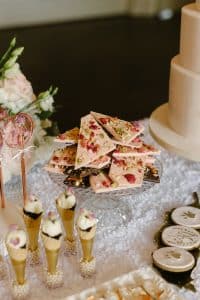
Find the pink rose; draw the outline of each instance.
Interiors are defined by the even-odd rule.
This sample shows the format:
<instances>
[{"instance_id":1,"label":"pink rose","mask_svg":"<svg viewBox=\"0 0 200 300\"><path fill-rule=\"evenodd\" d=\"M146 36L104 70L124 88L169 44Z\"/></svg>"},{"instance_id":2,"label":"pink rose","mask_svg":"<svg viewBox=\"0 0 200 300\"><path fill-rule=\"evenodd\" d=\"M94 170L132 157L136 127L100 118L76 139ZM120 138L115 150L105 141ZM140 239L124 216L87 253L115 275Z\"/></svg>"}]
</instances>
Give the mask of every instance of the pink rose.
<instances>
[{"instance_id":1,"label":"pink rose","mask_svg":"<svg viewBox=\"0 0 200 300\"><path fill-rule=\"evenodd\" d=\"M13 77L4 79L1 85L3 86L0 86L6 90L6 92L11 96L12 100L15 94L16 96L16 98L24 98L28 100L30 102L34 100L35 99L35 95L33 94L33 90L31 84L21 72L19 72Z\"/></svg>"}]
</instances>

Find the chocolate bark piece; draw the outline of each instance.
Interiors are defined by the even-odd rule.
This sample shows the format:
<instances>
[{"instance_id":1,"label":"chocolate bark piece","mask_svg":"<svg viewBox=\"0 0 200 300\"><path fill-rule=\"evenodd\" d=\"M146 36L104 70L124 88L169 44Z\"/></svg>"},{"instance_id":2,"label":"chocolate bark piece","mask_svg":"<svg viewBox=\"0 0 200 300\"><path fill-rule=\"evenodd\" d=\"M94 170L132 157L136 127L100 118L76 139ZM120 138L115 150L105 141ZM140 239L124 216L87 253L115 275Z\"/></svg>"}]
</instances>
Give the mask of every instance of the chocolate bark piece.
<instances>
[{"instance_id":1,"label":"chocolate bark piece","mask_svg":"<svg viewBox=\"0 0 200 300\"><path fill-rule=\"evenodd\" d=\"M109 155L106 155L102 156L98 159L92 162L88 165L86 167L90 168L101 169L107 166L111 163L111 157Z\"/></svg>"},{"instance_id":2,"label":"chocolate bark piece","mask_svg":"<svg viewBox=\"0 0 200 300\"><path fill-rule=\"evenodd\" d=\"M144 174L144 181L154 182L156 183L160 183L160 179L158 170L155 166L151 165L153 166L148 165L150 166L146 167Z\"/></svg>"},{"instance_id":3,"label":"chocolate bark piece","mask_svg":"<svg viewBox=\"0 0 200 300\"><path fill-rule=\"evenodd\" d=\"M70 144L76 144L78 141L79 129L80 128L76 127L63 133L57 136L54 141L56 142Z\"/></svg>"},{"instance_id":4,"label":"chocolate bark piece","mask_svg":"<svg viewBox=\"0 0 200 300\"><path fill-rule=\"evenodd\" d=\"M131 142L127 143L126 143L118 141L113 138L112 137L112 141L117 145L126 146L128 146L132 148L139 148L141 147L143 143L141 138L139 137L134 138Z\"/></svg>"},{"instance_id":5,"label":"chocolate bark piece","mask_svg":"<svg viewBox=\"0 0 200 300\"><path fill-rule=\"evenodd\" d=\"M90 184L95 193L104 193L116 191L124 189L127 189L134 188L130 185L126 186L121 186L117 183L113 181L109 177L105 172L101 172L101 173L95 176L96 175L91 175L90 178Z\"/></svg>"},{"instance_id":6,"label":"chocolate bark piece","mask_svg":"<svg viewBox=\"0 0 200 300\"><path fill-rule=\"evenodd\" d=\"M160 154L160 150L156 149L154 146L143 143L141 147L139 148L133 148L129 146L126 146L118 145L116 149L113 153L113 157L145 157L150 155L153 156L158 155Z\"/></svg>"},{"instance_id":7,"label":"chocolate bark piece","mask_svg":"<svg viewBox=\"0 0 200 300\"><path fill-rule=\"evenodd\" d=\"M144 170L144 162L142 159L134 157L126 157L128 158L123 158L119 159L113 158L111 166L109 172L109 177L120 186L129 187L137 187L141 186L143 182Z\"/></svg>"},{"instance_id":8,"label":"chocolate bark piece","mask_svg":"<svg viewBox=\"0 0 200 300\"><path fill-rule=\"evenodd\" d=\"M59 174L64 174L66 167L64 166L54 164L48 163L48 164L44 166L44 169L48 172Z\"/></svg>"},{"instance_id":9,"label":"chocolate bark piece","mask_svg":"<svg viewBox=\"0 0 200 300\"><path fill-rule=\"evenodd\" d=\"M131 122L133 123L123 120L122 120L116 117L113 117L95 112L90 112L91 114L98 122L102 126L113 136L115 140L125 143L129 143L135 138L143 132L144 128L139 122Z\"/></svg>"},{"instance_id":10,"label":"chocolate bark piece","mask_svg":"<svg viewBox=\"0 0 200 300\"><path fill-rule=\"evenodd\" d=\"M55 150L50 160L50 164L52 164L69 167L70 166L74 166L76 154L77 148L75 145L71 145L64 148Z\"/></svg>"},{"instance_id":11,"label":"chocolate bark piece","mask_svg":"<svg viewBox=\"0 0 200 300\"><path fill-rule=\"evenodd\" d=\"M72 166L72 168L70 167L65 170L65 174L68 175L65 177L75 177L79 179L82 178L86 177L90 175L95 175L99 174L100 171L101 173L101 169L89 168L82 168L75 170Z\"/></svg>"},{"instance_id":12,"label":"chocolate bark piece","mask_svg":"<svg viewBox=\"0 0 200 300\"><path fill-rule=\"evenodd\" d=\"M78 142L76 158L75 163L75 169L78 169L84 167L103 156L109 153L113 150L115 149L115 145L111 140L103 129L96 121L93 116L89 114L81 118L81 123Z\"/></svg>"},{"instance_id":13,"label":"chocolate bark piece","mask_svg":"<svg viewBox=\"0 0 200 300\"><path fill-rule=\"evenodd\" d=\"M81 187L86 188L90 186L89 181L89 175L88 177L84 177L80 178L81 177L74 177L70 176L68 177L64 180L64 184L69 185L67 186L77 187Z\"/></svg>"}]
</instances>

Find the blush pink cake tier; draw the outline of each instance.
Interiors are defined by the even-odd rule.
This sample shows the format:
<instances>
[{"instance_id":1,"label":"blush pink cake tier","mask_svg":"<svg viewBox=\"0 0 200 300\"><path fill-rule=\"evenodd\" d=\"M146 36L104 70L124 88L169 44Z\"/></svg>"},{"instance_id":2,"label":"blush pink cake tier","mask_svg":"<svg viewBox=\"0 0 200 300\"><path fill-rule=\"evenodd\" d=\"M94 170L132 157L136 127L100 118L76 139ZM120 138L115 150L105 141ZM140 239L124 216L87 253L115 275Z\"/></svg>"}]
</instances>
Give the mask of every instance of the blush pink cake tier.
<instances>
[{"instance_id":1,"label":"blush pink cake tier","mask_svg":"<svg viewBox=\"0 0 200 300\"><path fill-rule=\"evenodd\" d=\"M156 109L152 114L150 120L150 130L154 138L165 148L185 157L193 160L200 161L200 79L200 2L199 0L195 3L187 5L182 8L181 28L180 47L180 54L174 57L171 62L170 80L169 87L169 102L164 104Z\"/></svg>"}]
</instances>

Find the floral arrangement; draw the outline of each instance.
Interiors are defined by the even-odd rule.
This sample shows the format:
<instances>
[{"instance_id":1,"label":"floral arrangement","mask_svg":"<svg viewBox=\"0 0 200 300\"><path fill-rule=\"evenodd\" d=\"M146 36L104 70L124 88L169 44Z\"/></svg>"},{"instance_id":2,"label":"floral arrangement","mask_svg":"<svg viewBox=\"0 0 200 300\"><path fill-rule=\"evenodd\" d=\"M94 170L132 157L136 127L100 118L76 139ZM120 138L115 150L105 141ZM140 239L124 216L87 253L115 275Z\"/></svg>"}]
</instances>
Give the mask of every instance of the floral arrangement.
<instances>
[{"instance_id":1,"label":"floral arrangement","mask_svg":"<svg viewBox=\"0 0 200 300\"><path fill-rule=\"evenodd\" d=\"M35 95L31 84L26 78L22 72L18 63L17 62L18 58L22 53L24 49L23 47L16 47L16 37L11 42L8 49L0 60L0 127L3 127L4 122L8 116L23 112L30 114L34 122L34 132L31 145L35 146L33 152L28 155L28 166L31 167L35 161L46 159L53 149L50 147L52 139L49 135L53 135L53 129L55 128L55 124L49 119L55 109L54 106L54 97L59 89L51 87L46 91L42 92L38 95ZM11 159L15 156L14 150L8 148L5 144L0 152L6 165L5 172L5 181L8 181L13 175L17 175L19 171L19 161ZM54 135L58 134L54 131Z\"/></svg>"}]
</instances>

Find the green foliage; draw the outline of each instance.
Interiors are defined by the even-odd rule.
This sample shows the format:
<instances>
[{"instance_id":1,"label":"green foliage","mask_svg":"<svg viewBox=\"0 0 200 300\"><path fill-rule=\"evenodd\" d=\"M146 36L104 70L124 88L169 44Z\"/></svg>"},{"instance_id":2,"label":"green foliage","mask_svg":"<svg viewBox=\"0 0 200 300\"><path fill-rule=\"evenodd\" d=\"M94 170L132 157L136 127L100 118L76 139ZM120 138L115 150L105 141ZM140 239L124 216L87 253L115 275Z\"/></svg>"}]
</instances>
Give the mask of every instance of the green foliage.
<instances>
[{"instance_id":1,"label":"green foliage","mask_svg":"<svg viewBox=\"0 0 200 300\"><path fill-rule=\"evenodd\" d=\"M53 112L51 111L42 111L42 112L37 114L38 116L41 120L45 120L50 118L54 111Z\"/></svg>"},{"instance_id":2,"label":"green foliage","mask_svg":"<svg viewBox=\"0 0 200 300\"><path fill-rule=\"evenodd\" d=\"M0 60L0 78L4 78L5 76L5 72L12 68L15 64L18 58L22 53L24 49L25 48L21 47L16 48L16 38L13 38L11 41L8 49L4 54Z\"/></svg>"},{"instance_id":3,"label":"green foliage","mask_svg":"<svg viewBox=\"0 0 200 300\"><path fill-rule=\"evenodd\" d=\"M40 103L46 99L47 97L52 96L52 97L57 94L59 88L51 86L50 87L49 89L45 91L40 93L36 99L36 100L30 103L21 109L19 112L28 112L32 110L33 109L37 109L37 107L40 111ZM36 114L40 116L41 116L42 119L45 119L49 117L53 112L47 111L42 111ZM45 117L45 114L47 114L47 117Z\"/></svg>"}]
</instances>

